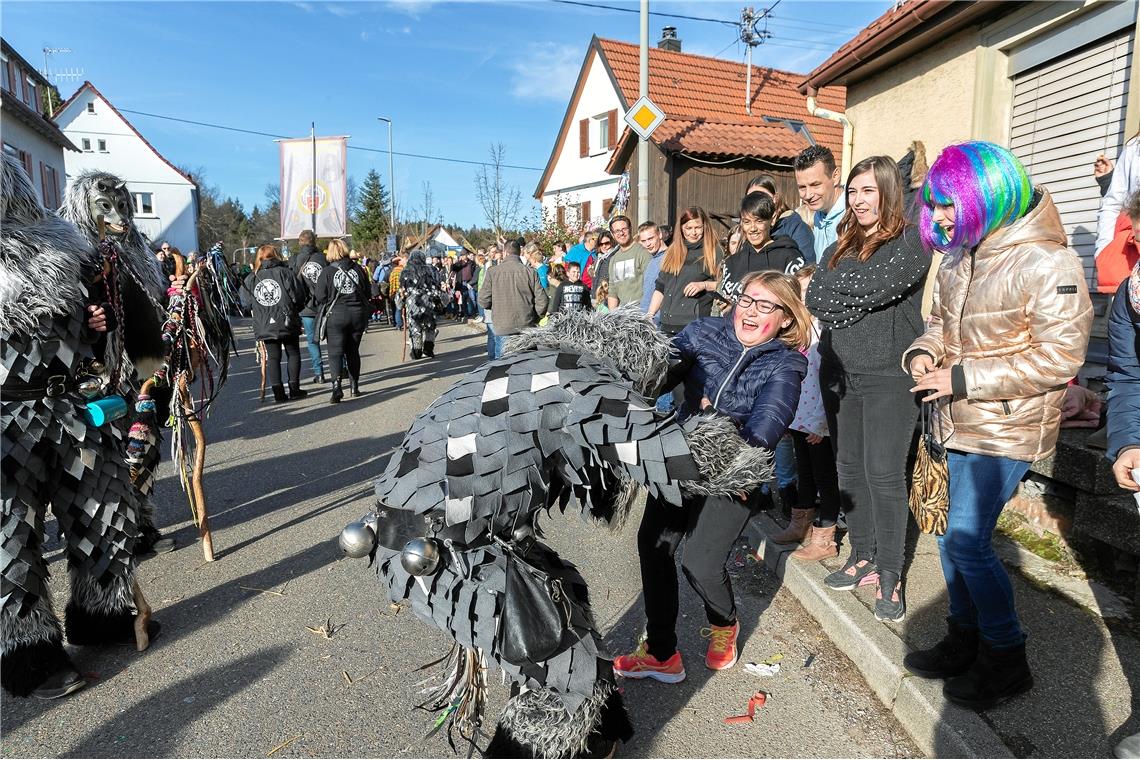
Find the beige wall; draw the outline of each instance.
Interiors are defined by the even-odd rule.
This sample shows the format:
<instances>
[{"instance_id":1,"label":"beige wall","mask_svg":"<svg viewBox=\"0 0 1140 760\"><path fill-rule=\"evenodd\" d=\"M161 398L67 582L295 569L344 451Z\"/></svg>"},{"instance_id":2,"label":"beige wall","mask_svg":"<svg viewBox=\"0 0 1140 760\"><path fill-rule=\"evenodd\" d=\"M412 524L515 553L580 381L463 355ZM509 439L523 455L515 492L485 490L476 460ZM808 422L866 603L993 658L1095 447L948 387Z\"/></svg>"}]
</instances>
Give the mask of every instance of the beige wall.
<instances>
[{"instance_id":1,"label":"beige wall","mask_svg":"<svg viewBox=\"0 0 1140 760\"><path fill-rule=\"evenodd\" d=\"M932 160L942 148L953 142L971 138L977 66L976 55L979 33L976 27L955 34L936 47L848 87L846 113L854 126L853 159L857 161L870 155L888 155L897 159L903 155L912 141L920 139L926 146L928 159Z\"/></svg>"}]
</instances>

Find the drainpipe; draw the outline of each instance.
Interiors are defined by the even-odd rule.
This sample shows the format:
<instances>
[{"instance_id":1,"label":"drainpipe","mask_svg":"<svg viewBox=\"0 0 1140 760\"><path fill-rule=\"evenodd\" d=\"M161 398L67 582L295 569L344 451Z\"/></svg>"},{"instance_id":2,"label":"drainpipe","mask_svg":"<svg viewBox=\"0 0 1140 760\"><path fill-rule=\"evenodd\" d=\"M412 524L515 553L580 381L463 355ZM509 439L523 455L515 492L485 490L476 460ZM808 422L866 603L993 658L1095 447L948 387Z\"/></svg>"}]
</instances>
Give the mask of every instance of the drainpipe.
<instances>
[{"instance_id":1,"label":"drainpipe","mask_svg":"<svg viewBox=\"0 0 1140 760\"><path fill-rule=\"evenodd\" d=\"M817 89L813 87L808 87L806 99L807 110L810 115L837 122L843 125L843 143L841 165L841 178L845 178L852 165L853 141L853 126L849 119L842 113L838 113L819 107L816 102Z\"/></svg>"}]
</instances>

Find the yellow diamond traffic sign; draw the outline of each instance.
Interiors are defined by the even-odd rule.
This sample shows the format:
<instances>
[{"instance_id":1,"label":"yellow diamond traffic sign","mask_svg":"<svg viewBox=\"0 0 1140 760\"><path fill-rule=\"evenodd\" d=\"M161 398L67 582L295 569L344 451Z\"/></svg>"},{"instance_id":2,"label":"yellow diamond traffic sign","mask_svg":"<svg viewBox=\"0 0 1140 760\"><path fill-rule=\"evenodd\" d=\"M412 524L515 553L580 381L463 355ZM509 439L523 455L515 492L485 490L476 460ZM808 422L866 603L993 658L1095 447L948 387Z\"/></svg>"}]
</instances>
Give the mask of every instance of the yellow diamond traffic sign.
<instances>
[{"instance_id":1,"label":"yellow diamond traffic sign","mask_svg":"<svg viewBox=\"0 0 1140 760\"><path fill-rule=\"evenodd\" d=\"M647 97L642 97L632 105L625 115L624 120L634 132L644 139L648 139L653 132L666 118L666 114Z\"/></svg>"}]
</instances>

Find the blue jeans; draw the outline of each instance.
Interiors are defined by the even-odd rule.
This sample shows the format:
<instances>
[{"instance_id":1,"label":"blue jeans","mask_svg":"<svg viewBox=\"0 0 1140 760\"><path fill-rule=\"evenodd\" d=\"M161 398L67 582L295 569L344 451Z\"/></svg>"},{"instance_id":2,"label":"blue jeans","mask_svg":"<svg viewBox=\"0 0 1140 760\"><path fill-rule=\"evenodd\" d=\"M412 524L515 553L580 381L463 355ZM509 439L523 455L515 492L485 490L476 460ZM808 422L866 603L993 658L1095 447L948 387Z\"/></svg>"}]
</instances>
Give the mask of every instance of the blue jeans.
<instances>
[{"instance_id":1,"label":"blue jeans","mask_svg":"<svg viewBox=\"0 0 1140 760\"><path fill-rule=\"evenodd\" d=\"M789 435L784 435L780 440L775 449L775 471L778 488L784 488L796 482L797 476L794 446Z\"/></svg>"},{"instance_id":2,"label":"blue jeans","mask_svg":"<svg viewBox=\"0 0 1140 760\"><path fill-rule=\"evenodd\" d=\"M316 325L316 317L306 316L302 316L301 318L306 338L313 374L315 376L320 376L323 372L321 350L319 342L317 342Z\"/></svg>"},{"instance_id":3,"label":"blue jeans","mask_svg":"<svg viewBox=\"0 0 1140 760\"><path fill-rule=\"evenodd\" d=\"M942 567L948 590L950 618L960 625L978 627L981 637L998 649L1020 646L1025 640L1016 612L1013 589L1005 568L994 552L992 538L998 517L1029 468L1030 463L996 456L950 451L948 459L950 508L946 533L938 539Z\"/></svg>"},{"instance_id":4,"label":"blue jeans","mask_svg":"<svg viewBox=\"0 0 1140 760\"><path fill-rule=\"evenodd\" d=\"M497 345L492 323L486 320L485 324L487 336L487 354L489 360L493 360L497 357L496 353Z\"/></svg>"},{"instance_id":5,"label":"blue jeans","mask_svg":"<svg viewBox=\"0 0 1140 760\"><path fill-rule=\"evenodd\" d=\"M499 358L503 356L506 341L513 336L506 336L494 335L494 358Z\"/></svg>"},{"instance_id":6,"label":"blue jeans","mask_svg":"<svg viewBox=\"0 0 1140 760\"><path fill-rule=\"evenodd\" d=\"M673 391L668 391L663 393L657 398L656 405L657 410L664 413L670 413L674 411L675 407L673 393Z\"/></svg>"}]
</instances>

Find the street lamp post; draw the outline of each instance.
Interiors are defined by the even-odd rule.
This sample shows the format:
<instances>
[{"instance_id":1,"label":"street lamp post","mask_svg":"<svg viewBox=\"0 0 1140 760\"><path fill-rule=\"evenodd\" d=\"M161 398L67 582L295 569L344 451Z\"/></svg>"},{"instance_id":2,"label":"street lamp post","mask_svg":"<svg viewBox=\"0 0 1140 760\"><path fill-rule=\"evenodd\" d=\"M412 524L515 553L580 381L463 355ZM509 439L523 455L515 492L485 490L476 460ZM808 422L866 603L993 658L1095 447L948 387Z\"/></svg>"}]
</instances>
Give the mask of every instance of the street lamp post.
<instances>
[{"instance_id":1,"label":"street lamp post","mask_svg":"<svg viewBox=\"0 0 1140 760\"><path fill-rule=\"evenodd\" d=\"M390 222L391 234L396 235L395 187L394 166L393 145L392 130L393 124L391 119L384 117L378 117L378 119L388 124L389 160Z\"/></svg>"}]
</instances>

